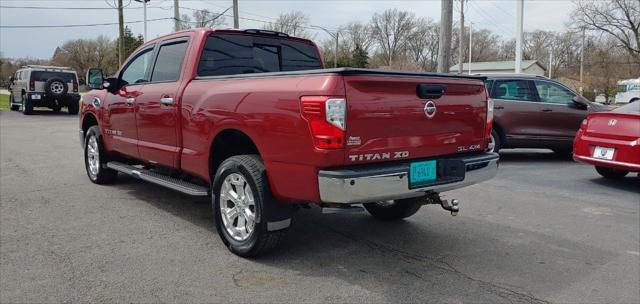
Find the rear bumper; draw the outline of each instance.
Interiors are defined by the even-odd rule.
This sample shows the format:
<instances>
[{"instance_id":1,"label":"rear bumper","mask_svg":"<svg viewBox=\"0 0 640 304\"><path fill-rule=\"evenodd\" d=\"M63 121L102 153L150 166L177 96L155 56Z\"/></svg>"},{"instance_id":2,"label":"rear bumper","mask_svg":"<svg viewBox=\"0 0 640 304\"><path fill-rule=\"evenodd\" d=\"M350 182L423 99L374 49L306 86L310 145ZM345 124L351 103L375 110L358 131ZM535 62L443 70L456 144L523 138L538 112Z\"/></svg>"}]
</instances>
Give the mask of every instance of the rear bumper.
<instances>
[{"instance_id":1,"label":"rear bumper","mask_svg":"<svg viewBox=\"0 0 640 304\"><path fill-rule=\"evenodd\" d=\"M497 174L499 158L498 153L485 153L478 155L438 159L440 161L463 162L465 174L455 181L437 179L433 184L417 188L410 188L408 179L409 171L409 163L380 166L370 166L354 168L333 170L321 170L318 174L319 189L321 201L328 203L343 203L347 204L371 202L424 196L427 192L444 192L475 184L492 178Z\"/></svg>"},{"instance_id":2,"label":"rear bumper","mask_svg":"<svg viewBox=\"0 0 640 304\"><path fill-rule=\"evenodd\" d=\"M607 160L591 157L578 155L574 155L573 157L575 161L576 161L602 167L613 168L626 171L636 172L640 172L640 164L636 164L630 163L611 160Z\"/></svg>"}]
</instances>

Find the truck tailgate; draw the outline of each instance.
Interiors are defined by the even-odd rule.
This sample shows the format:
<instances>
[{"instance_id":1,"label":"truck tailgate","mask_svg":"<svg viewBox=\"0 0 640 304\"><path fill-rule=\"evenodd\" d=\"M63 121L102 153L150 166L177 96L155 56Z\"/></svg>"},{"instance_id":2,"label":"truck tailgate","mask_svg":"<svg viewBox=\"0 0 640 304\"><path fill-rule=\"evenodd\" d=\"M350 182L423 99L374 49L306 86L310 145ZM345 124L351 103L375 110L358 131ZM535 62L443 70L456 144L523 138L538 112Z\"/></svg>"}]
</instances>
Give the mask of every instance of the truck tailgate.
<instances>
[{"instance_id":1,"label":"truck tailgate","mask_svg":"<svg viewBox=\"0 0 640 304\"><path fill-rule=\"evenodd\" d=\"M347 164L363 163L434 157L464 152L480 151L486 148L485 132L487 115L487 98L483 82L479 79L469 79L431 76L373 75L344 76L348 109L346 127L346 147L345 159ZM417 91L419 85L430 87L440 87L444 89L444 93L441 97L427 98L423 95L419 97ZM429 112L425 107L428 103L430 107Z\"/></svg>"}]
</instances>

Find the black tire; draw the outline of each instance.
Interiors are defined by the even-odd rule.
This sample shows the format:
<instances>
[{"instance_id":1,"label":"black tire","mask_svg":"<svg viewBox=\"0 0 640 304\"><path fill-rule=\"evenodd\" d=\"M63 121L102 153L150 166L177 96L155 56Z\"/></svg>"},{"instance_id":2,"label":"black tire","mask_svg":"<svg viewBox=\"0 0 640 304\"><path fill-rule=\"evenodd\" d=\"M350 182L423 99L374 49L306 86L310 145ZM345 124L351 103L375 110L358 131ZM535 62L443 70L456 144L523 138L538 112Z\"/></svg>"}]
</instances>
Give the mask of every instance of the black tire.
<instances>
[{"instance_id":1,"label":"black tire","mask_svg":"<svg viewBox=\"0 0 640 304\"><path fill-rule=\"evenodd\" d=\"M266 207L276 202L271 193L263 163L259 156L255 155L240 155L231 157L222 162L217 171L212 186L212 204L213 214L217 230L222 240L228 247L230 251L239 256L244 257L253 257L264 253L278 246L284 239L287 229L272 231L268 231L267 226L267 221L265 215L268 211ZM220 206L221 200L221 190L226 178L235 173L243 177L250 188L253 195L255 206L254 212L255 216L255 222L253 230L244 240L237 240L228 232L223 223Z\"/></svg>"},{"instance_id":2,"label":"black tire","mask_svg":"<svg viewBox=\"0 0 640 304\"><path fill-rule=\"evenodd\" d=\"M20 107L20 105L18 104L14 104L15 102L13 95L14 94L10 94L9 101L10 106L10 110L14 111L18 111Z\"/></svg>"},{"instance_id":3,"label":"black tire","mask_svg":"<svg viewBox=\"0 0 640 304\"><path fill-rule=\"evenodd\" d=\"M84 151L85 168L90 181L96 184L107 184L113 182L117 176L117 171L107 168L105 165L108 159L104 152L100 130L98 126L92 126L87 131L85 136ZM89 161L89 144L92 138L95 138L97 146L98 160L97 172L95 173L91 172Z\"/></svg>"},{"instance_id":4,"label":"black tire","mask_svg":"<svg viewBox=\"0 0 640 304\"><path fill-rule=\"evenodd\" d=\"M415 198L396 200L392 204L384 203L369 203L363 204L365 208L371 215L380 220L391 221L400 220L412 216L420 209L424 202L424 197L419 197Z\"/></svg>"},{"instance_id":5,"label":"black tire","mask_svg":"<svg viewBox=\"0 0 640 304\"><path fill-rule=\"evenodd\" d=\"M63 79L54 77L55 78L48 79L45 83L45 91L48 95L56 97L59 97L66 94L68 91L68 86Z\"/></svg>"},{"instance_id":6,"label":"black tire","mask_svg":"<svg viewBox=\"0 0 640 304\"><path fill-rule=\"evenodd\" d=\"M609 179L621 179L625 177L629 172L628 171L618 170L616 169L597 166L595 166L596 171L602 176Z\"/></svg>"},{"instance_id":7,"label":"black tire","mask_svg":"<svg viewBox=\"0 0 640 304\"><path fill-rule=\"evenodd\" d=\"M23 95L22 106L22 110L24 115L29 115L33 114L33 104L31 100L26 96L28 95Z\"/></svg>"},{"instance_id":8,"label":"black tire","mask_svg":"<svg viewBox=\"0 0 640 304\"><path fill-rule=\"evenodd\" d=\"M71 115L77 115L79 111L79 103L77 102L72 102L67 106L68 112Z\"/></svg>"},{"instance_id":9,"label":"black tire","mask_svg":"<svg viewBox=\"0 0 640 304\"><path fill-rule=\"evenodd\" d=\"M493 149L489 149L488 153L489 152L494 152L498 153L502 146L500 134L494 129L492 129L491 133L491 137L494 143L494 145Z\"/></svg>"},{"instance_id":10,"label":"black tire","mask_svg":"<svg viewBox=\"0 0 640 304\"><path fill-rule=\"evenodd\" d=\"M52 111L55 113L59 113L60 112L62 107L58 105L52 107Z\"/></svg>"}]
</instances>

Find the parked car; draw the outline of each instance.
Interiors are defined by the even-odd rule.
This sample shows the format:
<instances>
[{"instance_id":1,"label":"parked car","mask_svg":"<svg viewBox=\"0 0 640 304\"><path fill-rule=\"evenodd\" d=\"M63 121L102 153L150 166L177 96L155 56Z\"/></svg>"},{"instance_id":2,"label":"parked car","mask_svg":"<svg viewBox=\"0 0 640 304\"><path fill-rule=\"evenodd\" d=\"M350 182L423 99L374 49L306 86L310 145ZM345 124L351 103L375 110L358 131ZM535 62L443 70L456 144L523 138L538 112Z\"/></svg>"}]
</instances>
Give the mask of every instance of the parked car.
<instances>
[{"instance_id":1,"label":"parked car","mask_svg":"<svg viewBox=\"0 0 640 304\"><path fill-rule=\"evenodd\" d=\"M313 42L273 31L193 29L158 38L144 44L127 60L116 76L104 79L99 69L90 69L86 78L94 90L83 96L80 119L80 135L84 150L86 171L90 180L98 184L112 182L119 172L191 195L211 197L217 231L231 251L241 256L254 256L277 245L290 225L295 205L319 204L325 212L348 212L362 209L361 204L375 217L387 220L397 220L413 215L423 204L436 203L455 214L458 210L457 201L441 200L438 193L470 185L492 178L498 170L498 154L485 152L489 139L492 117L482 78L435 74L424 74L355 69L324 69L318 49Z\"/></svg>"},{"instance_id":2,"label":"parked car","mask_svg":"<svg viewBox=\"0 0 640 304\"><path fill-rule=\"evenodd\" d=\"M574 141L574 160L581 162L594 165L597 172L605 178L617 179L625 176L630 172L640 172L640 102L634 102L626 105L609 112L592 113L583 121Z\"/></svg>"},{"instance_id":3,"label":"parked car","mask_svg":"<svg viewBox=\"0 0 640 304\"><path fill-rule=\"evenodd\" d=\"M489 151L497 151L504 148L547 148L562 154L567 154L571 152L573 140L582 120L586 117L587 113L610 110L610 107L591 102L557 81L541 76L521 74L487 74L485 84L494 105L494 120Z\"/></svg>"},{"instance_id":4,"label":"parked car","mask_svg":"<svg viewBox=\"0 0 640 304\"><path fill-rule=\"evenodd\" d=\"M68 114L77 115L79 110L79 105L80 95L78 92L78 79L75 71L69 68L65 67L34 65L29 65L21 68L10 78L10 109L16 111L22 108L23 114L28 115L33 114L33 107L46 107L50 108L55 112L59 112L63 106L68 108Z\"/></svg>"}]
</instances>

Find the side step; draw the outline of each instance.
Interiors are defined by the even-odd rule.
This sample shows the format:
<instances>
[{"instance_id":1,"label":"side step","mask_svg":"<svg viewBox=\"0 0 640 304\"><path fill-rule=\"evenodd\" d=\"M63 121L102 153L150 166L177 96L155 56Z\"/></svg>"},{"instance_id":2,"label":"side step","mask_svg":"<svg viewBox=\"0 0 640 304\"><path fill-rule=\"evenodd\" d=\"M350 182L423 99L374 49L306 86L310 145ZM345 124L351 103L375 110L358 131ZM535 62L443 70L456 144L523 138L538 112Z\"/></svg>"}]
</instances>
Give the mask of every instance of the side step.
<instances>
[{"instance_id":1,"label":"side step","mask_svg":"<svg viewBox=\"0 0 640 304\"><path fill-rule=\"evenodd\" d=\"M109 168L145 181L178 191L182 193L194 196L207 196L209 189L205 187L188 182L179 179L164 175L144 169L139 168L129 165L113 161L115 162L109 162L105 165Z\"/></svg>"}]
</instances>

